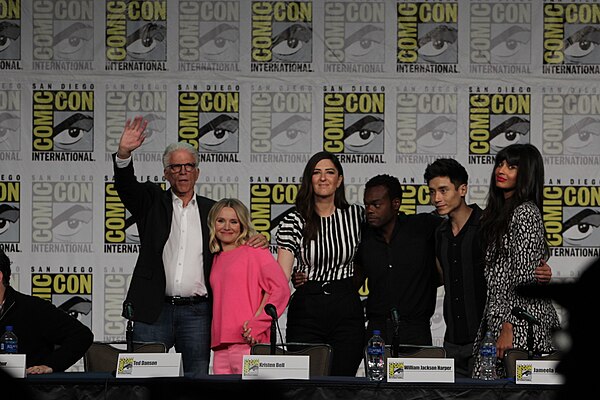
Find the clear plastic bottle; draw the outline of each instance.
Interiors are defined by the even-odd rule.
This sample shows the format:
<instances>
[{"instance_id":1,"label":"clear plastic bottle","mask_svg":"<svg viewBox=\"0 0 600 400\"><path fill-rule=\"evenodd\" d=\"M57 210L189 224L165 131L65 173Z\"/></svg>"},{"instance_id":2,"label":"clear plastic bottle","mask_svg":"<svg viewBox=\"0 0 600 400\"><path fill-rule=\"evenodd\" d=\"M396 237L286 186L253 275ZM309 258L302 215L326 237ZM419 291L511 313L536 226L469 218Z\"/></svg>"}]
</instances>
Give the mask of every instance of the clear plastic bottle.
<instances>
[{"instance_id":1,"label":"clear plastic bottle","mask_svg":"<svg viewBox=\"0 0 600 400\"><path fill-rule=\"evenodd\" d=\"M0 338L0 353L10 354L14 354L18 353L18 339L16 335L13 330L13 326L7 326L5 332Z\"/></svg>"},{"instance_id":2,"label":"clear plastic bottle","mask_svg":"<svg viewBox=\"0 0 600 400\"><path fill-rule=\"evenodd\" d=\"M493 380L497 378L496 373L496 364L497 358L496 347L496 343L492 334L490 331L487 331L485 336L482 342L480 350L481 360L481 370L480 379L485 380Z\"/></svg>"},{"instance_id":3,"label":"clear plastic bottle","mask_svg":"<svg viewBox=\"0 0 600 400\"><path fill-rule=\"evenodd\" d=\"M374 330L373 335L368 341L366 353L367 361L367 377L372 381L380 381L384 379L385 373L385 344L381 334L380 330Z\"/></svg>"}]
</instances>

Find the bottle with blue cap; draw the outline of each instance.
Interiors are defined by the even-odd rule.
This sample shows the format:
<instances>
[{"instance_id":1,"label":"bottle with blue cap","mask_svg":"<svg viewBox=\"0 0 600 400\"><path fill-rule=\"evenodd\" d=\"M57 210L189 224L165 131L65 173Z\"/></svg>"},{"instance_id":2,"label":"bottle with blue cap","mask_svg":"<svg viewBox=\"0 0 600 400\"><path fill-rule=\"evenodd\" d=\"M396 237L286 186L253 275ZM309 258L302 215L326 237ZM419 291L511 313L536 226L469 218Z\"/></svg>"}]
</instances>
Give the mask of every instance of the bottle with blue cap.
<instances>
[{"instance_id":1,"label":"bottle with blue cap","mask_svg":"<svg viewBox=\"0 0 600 400\"><path fill-rule=\"evenodd\" d=\"M380 330L373 330L373 335L368 342L366 352L367 369L366 374L369 380L374 381L380 381L384 380L385 372L385 344L381 334Z\"/></svg>"}]
</instances>

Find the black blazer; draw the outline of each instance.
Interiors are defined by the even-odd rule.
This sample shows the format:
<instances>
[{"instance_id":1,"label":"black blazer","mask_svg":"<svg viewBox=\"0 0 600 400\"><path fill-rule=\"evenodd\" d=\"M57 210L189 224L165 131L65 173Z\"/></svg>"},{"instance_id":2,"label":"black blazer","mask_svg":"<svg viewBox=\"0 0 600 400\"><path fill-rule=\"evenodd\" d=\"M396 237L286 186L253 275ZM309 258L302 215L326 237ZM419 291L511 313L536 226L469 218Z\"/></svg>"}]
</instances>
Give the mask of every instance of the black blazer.
<instances>
[{"instance_id":1,"label":"black blazer","mask_svg":"<svg viewBox=\"0 0 600 400\"><path fill-rule=\"evenodd\" d=\"M134 172L133 161L126 168L117 168L116 163L116 153L113 153L113 159L115 187L124 205L134 218L136 222L140 239L140 250L131 281L125 301L131 303L133 307L133 320L148 323L152 323L156 321L163 307L166 283L164 265L162 261L162 253L170 231L173 211L171 189L164 191L159 184L148 182L138 182ZM203 237L202 245L203 250L204 275L210 301L213 297L210 289L209 280L213 256L208 247L209 233L207 222L208 213L215 201L202 196L195 196L199 209L199 215Z\"/></svg>"}]
</instances>

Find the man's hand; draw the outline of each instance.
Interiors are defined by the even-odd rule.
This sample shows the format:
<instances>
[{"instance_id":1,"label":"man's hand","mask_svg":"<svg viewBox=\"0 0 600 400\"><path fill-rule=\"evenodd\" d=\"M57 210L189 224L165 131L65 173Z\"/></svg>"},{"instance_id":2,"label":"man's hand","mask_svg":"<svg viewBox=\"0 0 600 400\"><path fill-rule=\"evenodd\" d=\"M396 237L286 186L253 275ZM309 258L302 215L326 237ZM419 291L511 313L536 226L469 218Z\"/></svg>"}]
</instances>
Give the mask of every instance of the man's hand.
<instances>
[{"instance_id":1,"label":"man's hand","mask_svg":"<svg viewBox=\"0 0 600 400\"><path fill-rule=\"evenodd\" d=\"M254 235L248 239L247 244L248 245L255 248L268 248L269 243L268 242L266 236L260 233L256 233L258 234Z\"/></svg>"},{"instance_id":2,"label":"man's hand","mask_svg":"<svg viewBox=\"0 0 600 400\"><path fill-rule=\"evenodd\" d=\"M552 272L551 268L546 262L546 260L542 259L539 266L535 269L534 273L537 283L546 284L544 283L549 283L552 277Z\"/></svg>"},{"instance_id":3,"label":"man's hand","mask_svg":"<svg viewBox=\"0 0 600 400\"><path fill-rule=\"evenodd\" d=\"M147 136L144 133L148 123L141 115L137 115L132 122L131 119L127 119L119 144L117 155L120 159L126 159L130 157L133 150L134 150L141 146Z\"/></svg>"},{"instance_id":4,"label":"man's hand","mask_svg":"<svg viewBox=\"0 0 600 400\"><path fill-rule=\"evenodd\" d=\"M39 365L37 366L33 366L26 369L26 373L29 374L33 375L38 374L46 374L54 372L52 368L47 366L48 365Z\"/></svg>"}]
</instances>

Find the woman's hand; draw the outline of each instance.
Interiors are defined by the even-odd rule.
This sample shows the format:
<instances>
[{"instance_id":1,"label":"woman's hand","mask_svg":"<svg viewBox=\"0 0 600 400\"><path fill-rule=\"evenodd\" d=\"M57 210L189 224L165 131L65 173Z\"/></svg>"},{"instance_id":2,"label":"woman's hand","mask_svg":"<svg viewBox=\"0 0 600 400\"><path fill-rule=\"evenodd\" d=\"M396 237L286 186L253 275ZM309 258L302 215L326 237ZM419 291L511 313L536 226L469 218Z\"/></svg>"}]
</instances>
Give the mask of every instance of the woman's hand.
<instances>
[{"instance_id":1,"label":"woman's hand","mask_svg":"<svg viewBox=\"0 0 600 400\"><path fill-rule=\"evenodd\" d=\"M501 330L496 345L497 355L499 359L502 359L506 350L513 348L513 325L507 322L503 322Z\"/></svg>"},{"instance_id":2,"label":"woman's hand","mask_svg":"<svg viewBox=\"0 0 600 400\"><path fill-rule=\"evenodd\" d=\"M253 338L251 334L251 330L248 326L249 321L245 321L243 325L242 334L243 337L246 342L251 346L257 343L257 341Z\"/></svg>"},{"instance_id":3,"label":"woman's hand","mask_svg":"<svg viewBox=\"0 0 600 400\"><path fill-rule=\"evenodd\" d=\"M29 374L33 375L38 374L45 374L52 373L53 369L50 367L46 365L40 365L36 366L33 366L26 369L26 373Z\"/></svg>"}]
</instances>

